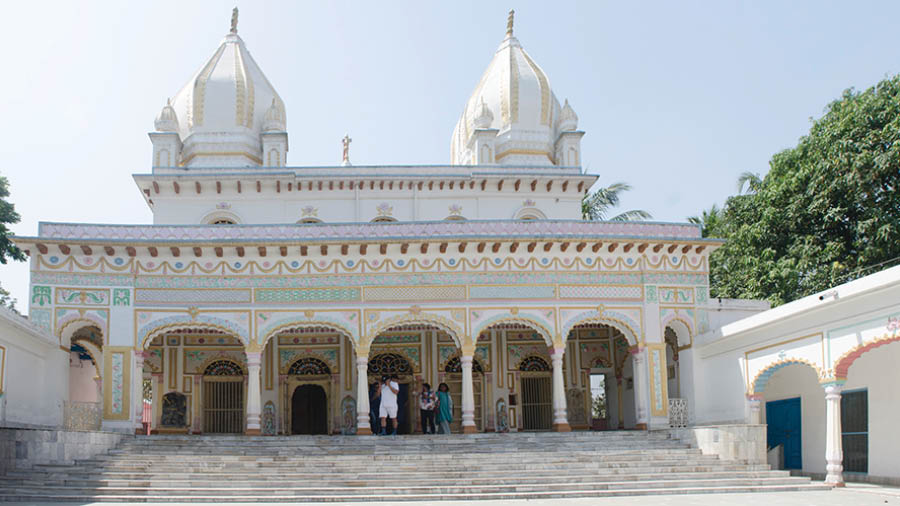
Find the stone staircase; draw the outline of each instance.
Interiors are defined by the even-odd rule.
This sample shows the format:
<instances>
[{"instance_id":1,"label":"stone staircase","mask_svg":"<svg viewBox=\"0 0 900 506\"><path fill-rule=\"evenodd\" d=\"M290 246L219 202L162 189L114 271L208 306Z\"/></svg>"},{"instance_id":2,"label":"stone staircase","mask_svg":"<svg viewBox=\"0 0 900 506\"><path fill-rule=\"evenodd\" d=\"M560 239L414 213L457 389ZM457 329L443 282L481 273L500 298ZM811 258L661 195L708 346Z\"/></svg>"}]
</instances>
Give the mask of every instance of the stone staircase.
<instances>
[{"instance_id":1,"label":"stone staircase","mask_svg":"<svg viewBox=\"0 0 900 506\"><path fill-rule=\"evenodd\" d=\"M171 436L129 437L107 454L70 465L40 465L31 470L14 471L0 477L0 501L232 502L381 501L416 500L523 499L729 492L817 490L829 488L769 467L724 461L669 438L668 432L622 432L531 433L385 437L327 436L263 437L223 436Z\"/></svg>"}]
</instances>

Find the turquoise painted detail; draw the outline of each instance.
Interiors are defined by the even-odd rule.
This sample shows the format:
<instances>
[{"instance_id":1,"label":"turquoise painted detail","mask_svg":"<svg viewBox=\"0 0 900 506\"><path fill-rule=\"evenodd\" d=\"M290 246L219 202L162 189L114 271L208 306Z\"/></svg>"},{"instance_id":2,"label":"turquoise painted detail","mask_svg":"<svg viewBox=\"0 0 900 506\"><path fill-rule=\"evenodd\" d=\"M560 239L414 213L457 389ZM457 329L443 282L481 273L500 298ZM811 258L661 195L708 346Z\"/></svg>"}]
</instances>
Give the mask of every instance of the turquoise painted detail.
<instances>
[{"instance_id":1,"label":"turquoise painted detail","mask_svg":"<svg viewBox=\"0 0 900 506\"><path fill-rule=\"evenodd\" d=\"M646 302L654 303L658 302L658 295L656 286L645 286L645 296Z\"/></svg>"},{"instance_id":2,"label":"turquoise painted detail","mask_svg":"<svg viewBox=\"0 0 900 506\"><path fill-rule=\"evenodd\" d=\"M113 306L130 306L130 290L126 288L117 288L113 290Z\"/></svg>"},{"instance_id":3,"label":"turquoise painted detail","mask_svg":"<svg viewBox=\"0 0 900 506\"><path fill-rule=\"evenodd\" d=\"M469 288L469 295L471 299L543 299L555 297L555 286L474 286Z\"/></svg>"},{"instance_id":4,"label":"turquoise painted detail","mask_svg":"<svg viewBox=\"0 0 900 506\"><path fill-rule=\"evenodd\" d=\"M32 296L31 303L39 306L50 305L51 301L52 288L48 286L33 286Z\"/></svg>"},{"instance_id":5,"label":"turquoise painted detail","mask_svg":"<svg viewBox=\"0 0 900 506\"><path fill-rule=\"evenodd\" d=\"M300 289L257 289L255 293L255 302L266 303L322 302L347 301L360 301L360 290L357 288L327 288L325 289L312 289L308 290Z\"/></svg>"}]
</instances>

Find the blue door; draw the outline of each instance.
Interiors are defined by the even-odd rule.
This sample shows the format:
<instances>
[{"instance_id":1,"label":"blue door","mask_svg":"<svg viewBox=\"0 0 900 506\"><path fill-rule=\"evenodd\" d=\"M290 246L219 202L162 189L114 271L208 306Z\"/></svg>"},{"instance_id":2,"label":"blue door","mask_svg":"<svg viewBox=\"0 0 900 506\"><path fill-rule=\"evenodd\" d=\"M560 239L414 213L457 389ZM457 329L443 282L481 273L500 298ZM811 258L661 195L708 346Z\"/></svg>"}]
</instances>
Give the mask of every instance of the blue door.
<instances>
[{"instance_id":1,"label":"blue door","mask_svg":"<svg viewBox=\"0 0 900 506\"><path fill-rule=\"evenodd\" d=\"M785 469L802 469L801 418L801 397L768 402L766 402L767 441L768 448L773 448L779 444L783 446L784 452L784 463Z\"/></svg>"}]
</instances>

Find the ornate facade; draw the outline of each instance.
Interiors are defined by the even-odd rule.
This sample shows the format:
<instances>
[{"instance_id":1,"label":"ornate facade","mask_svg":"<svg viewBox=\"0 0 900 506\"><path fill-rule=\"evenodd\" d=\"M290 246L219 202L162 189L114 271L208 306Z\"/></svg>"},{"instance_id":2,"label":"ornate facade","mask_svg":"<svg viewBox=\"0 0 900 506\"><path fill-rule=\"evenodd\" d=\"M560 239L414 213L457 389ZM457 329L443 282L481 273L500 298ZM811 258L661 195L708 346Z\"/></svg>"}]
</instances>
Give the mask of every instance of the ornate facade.
<instances>
[{"instance_id":1,"label":"ornate facade","mask_svg":"<svg viewBox=\"0 0 900 506\"><path fill-rule=\"evenodd\" d=\"M607 374L612 427L645 428L668 426L669 390L678 352L690 348L694 334L708 330L708 256L719 242L702 238L697 225L581 221L581 199L598 178L582 171L577 116L567 101L561 107L545 74L514 37L511 17L505 37L465 107L451 139L451 166L352 166L318 167L287 166L286 106L248 52L235 24L211 58L164 106L154 125L151 172L133 176L155 219L152 225L41 223L37 236L15 238L32 261L30 318L69 350L75 344L93 359L101 385L102 427L120 431L139 427L145 398L152 407L152 427L160 432L369 433L369 379L386 372L401 376L401 429L414 430L418 413L411 396L424 383L448 383L460 409L455 423L462 432L586 428L591 424L590 374ZM77 338L92 328L97 339Z\"/></svg>"}]
</instances>

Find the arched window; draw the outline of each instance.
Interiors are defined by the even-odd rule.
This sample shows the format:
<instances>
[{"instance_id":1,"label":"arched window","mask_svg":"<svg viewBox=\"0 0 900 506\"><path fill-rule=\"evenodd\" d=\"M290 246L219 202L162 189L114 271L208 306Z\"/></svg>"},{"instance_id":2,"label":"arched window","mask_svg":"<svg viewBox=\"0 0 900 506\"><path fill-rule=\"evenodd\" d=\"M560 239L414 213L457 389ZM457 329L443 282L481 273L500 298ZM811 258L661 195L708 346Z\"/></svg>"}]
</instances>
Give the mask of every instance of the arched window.
<instances>
[{"instance_id":1,"label":"arched window","mask_svg":"<svg viewBox=\"0 0 900 506\"><path fill-rule=\"evenodd\" d=\"M514 216L514 219L521 220L539 220L546 219L546 215L538 209L534 207L528 206L529 207L524 207L518 210Z\"/></svg>"},{"instance_id":2,"label":"arched window","mask_svg":"<svg viewBox=\"0 0 900 506\"><path fill-rule=\"evenodd\" d=\"M447 365L445 367L445 372L450 373L462 373L461 360L459 356L456 356L448 361ZM473 359L472 368L473 372L482 373L484 372L482 365L478 361Z\"/></svg>"},{"instance_id":3,"label":"arched window","mask_svg":"<svg viewBox=\"0 0 900 506\"><path fill-rule=\"evenodd\" d=\"M398 354L392 353L382 353L369 360L368 367L369 374L411 374L413 371L409 361L404 357Z\"/></svg>"},{"instance_id":4,"label":"arched window","mask_svg":"<svg viewBox=\"0 0 900 506\"><path fill-rule=\"evenodd\" d=\"M452 215L445 218L445 221L466 221L466 218L462 216L458 215Z\"/></svg>"},{"instance_id":5,"label":"arched window","mask_svg":"<svg viewBox=\"0 0 900 506\"><path fill-rule=\"evenodd\" d=\"M528 356L520 362L518 367L519 371L534 372L546 372L551 370L550 366L543 358L536 356Z\"/></svg>"},{"instance_id":6,"label":"arched window","mask_svg":"<svg viewBox=\"0 0 900 506\"><path fill-rule=\"evenodd\" d=\"M224 218L220 219L216 219L209 224L216 225L234 225L237 223L236 222L230 219Z\"/></svg>"},{"instance_id":7,"label":"arched window","mask_svg":"<svg viewBox=\"0 0 900 506\"><path fill-rule=\"evenodd\" d=\"M388 216L379 216L371 220L371 222L396 222L397 220L398 219Z\"/></svg>"},{"instance_id":8,"label":"arched window","mask_svg":"<svg viewBox=\"0 0 900 506\"><path fill-rule=\"evenodd\" d=\"M311 217L307 217L302 219L297 222L299 224L321 223L323 223L321 219Z\"/></svg>"},{"instance_id":9,"label":"arched window","mask_svg":"<svg viewBox=\"0 0 900 506\"><path fill-rule=\"evenodd\" d=\"M216 360L208 365L204 371L204 375L209 376L243 376L243 369L236 363L230 360Z\"/></svg>"},{"instance_id":10,"label":"arched window","mask_svg":"<svg viewBox=\"0 0 900 506\"><path fill-rule=\"evenodd\" d=\"M329 366L326 363L319 359L311 357L302 358L294 362L289 369L288 375L330 375L331 373Z\"/></svg>"}]
</instances>

